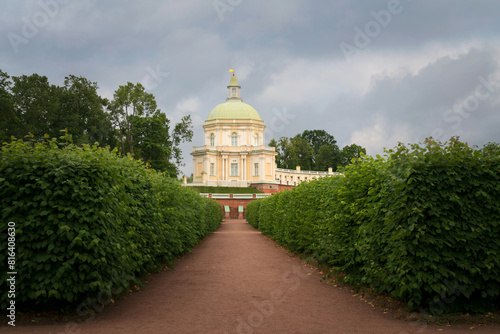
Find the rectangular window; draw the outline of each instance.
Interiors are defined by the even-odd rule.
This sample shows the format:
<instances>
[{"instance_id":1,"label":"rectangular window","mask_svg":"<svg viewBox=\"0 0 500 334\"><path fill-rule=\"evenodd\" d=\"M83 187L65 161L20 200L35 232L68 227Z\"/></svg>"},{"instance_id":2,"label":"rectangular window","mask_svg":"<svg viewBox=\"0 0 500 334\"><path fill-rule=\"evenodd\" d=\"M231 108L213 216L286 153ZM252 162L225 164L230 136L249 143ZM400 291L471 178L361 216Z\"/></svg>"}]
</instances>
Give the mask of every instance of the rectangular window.
<instances>
[{"instance_id":1,"label":"rectangular window","mask_svg":"<svg viewBox=\"0 0 500 334\"><path fill-rule=\"evenodd\" d=\"M215 176L215 168L214 163L210 163L210 176Z\"/></svg>"},{"instance_id":2,"label":"rectangular window","mask_svg":"<svg viewBox=\"0 0 500 334\"><path fill-rule=\"evenodd\" d=\"M231 163L231 176L238 176L238 163Z\"/></svg>"},{"instance_id":3,"label":"rectangular window","mask_svg":"<svg viewBox=\"0 0 500 334\"><path fill-rule=\"evenodd\" d=\"M259 176L259 165L260 164L256 163L254 165L254 176Z\"/></svg>"}]
</instances>

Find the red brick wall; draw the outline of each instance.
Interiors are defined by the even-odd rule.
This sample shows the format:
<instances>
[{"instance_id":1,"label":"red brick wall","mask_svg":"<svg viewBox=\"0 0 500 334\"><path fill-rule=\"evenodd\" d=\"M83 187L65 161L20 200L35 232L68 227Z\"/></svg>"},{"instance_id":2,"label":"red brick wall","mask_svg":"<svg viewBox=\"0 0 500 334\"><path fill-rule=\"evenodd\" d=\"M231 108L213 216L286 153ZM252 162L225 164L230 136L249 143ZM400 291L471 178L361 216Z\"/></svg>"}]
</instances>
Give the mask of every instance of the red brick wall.
<instances>
[{"instance_id":1,"label":"red brick wall","mask_svg":"<svg viewBox=\"0 0 500 334\"><path fill-rule=\"evenodd\" d=\"M217 201L221 204L223 212L224 213L225 213L224 208L225 205L229 206L230 210L230 218L233 219L237 219L239 214L238 211L238 206L242 206L244 207L243 218L246 218L245 214L246 212L246 207L249 202L256 199L214 199Z\"/></svg>"},{"instance_id":2,"label":"red brick wall","mask_svg":"<svg viewBox=\"0 0 500 334\"><path fill-rule=\"evenodd\" d=\"M285 185L282 184L278 185L278 191L280 192L286 190L290 190L294 188L294 186L290 185Z\"/></svg>"},{"instance_id":3,"label":"red brick wall","mask_svg":"<svg viewBox=\"0 0 500 334\"><path fill-rule=\"evenodd\" d=\"M244 207L243 218L246 218L246 207L249 202L256 199L254 194L254 199L233 199L232 193L230 199L214 199L221 204L224 215L225 216L224 206L229 206L230 212L230 219L238 219L239 215L238 209L239 205ZM275 193L280 192L286 190L290 190L294 187L293 185L275 184L257 184L252 186L266 193ZM209 197L212 198L212 194L209 194Z\"/></svg>"},{"instance_id":4,"label":"red brick wall","mask_svg":"<svg viewBox=\"0 0 500 334\"><path fill-rule=\"evenodd\" d=\"M295 184L291 185L281 184L271 184L262 183L258 184L252 184L251 187L253 187L265 193L275 193L283 191L287 189L289 190L293 188Z\"/></svg>"}]
</instances>

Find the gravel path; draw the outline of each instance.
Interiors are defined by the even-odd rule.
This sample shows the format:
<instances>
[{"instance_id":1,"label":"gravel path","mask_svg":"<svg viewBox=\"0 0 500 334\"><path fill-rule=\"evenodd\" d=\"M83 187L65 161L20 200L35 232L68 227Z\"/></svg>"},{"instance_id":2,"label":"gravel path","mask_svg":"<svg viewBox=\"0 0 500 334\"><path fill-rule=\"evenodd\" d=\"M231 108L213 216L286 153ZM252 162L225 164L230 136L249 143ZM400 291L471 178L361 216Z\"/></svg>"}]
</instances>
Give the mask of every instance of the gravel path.
<instances>
[{"instance_id":1,"label":"gravel path","mask_svg":"<svg viewBox=\"0 0 500 334\"><path fill-rule=\"evenodd\" d=\"M71 324L34 326L0 327L0 333L109 333L279 333L395 333L401 334L416 333L500 333L500 325L480 327L470 330L470 326L439 326L400 321L378 310L346 289L337 288L320 281L322 276L317 270L306 265L263 236L243 220L229 220L221 225L218 231L204 239L192 252L176 263L175 270L167 270L152 276L140 292L133 293L109 307L96 317L80 324Z\"/></svg>"}]
</instances>

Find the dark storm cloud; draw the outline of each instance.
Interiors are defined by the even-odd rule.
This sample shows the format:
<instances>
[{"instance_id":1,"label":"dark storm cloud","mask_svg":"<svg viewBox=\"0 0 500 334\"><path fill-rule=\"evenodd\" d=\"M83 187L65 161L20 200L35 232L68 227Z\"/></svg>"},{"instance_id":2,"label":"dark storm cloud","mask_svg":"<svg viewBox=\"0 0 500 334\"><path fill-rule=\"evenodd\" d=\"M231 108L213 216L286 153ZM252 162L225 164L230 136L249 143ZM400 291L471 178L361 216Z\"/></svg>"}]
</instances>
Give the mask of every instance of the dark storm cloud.
<instances>
[{"instance_id":1,"label":"dark storm cloud","mask_svg":"<svg viewBox=\"0 0 500 334\"><path fill-rule=\"evenodd\" d=\"M229 68L235 68L241 85L243 99L255 107L267 123L285 110L292 116L283 127L267 128L276 136L291 136L306 129L322 128L333 134L342 145L355 141L369 148L369 153L380 153L383 146L392 147L400 140L421 140L438 128L446 135L461 134L464 138L478 144L499 140L498 90L470 111L460 113L454 106L465 101L472 102L480 78L498 77L500 16L500 8L494 1L426 1L392 0L358 1L296 0L264 1L236 0L144 1L138 2L110 1L34 0L30 1L1 1L0 49L1 69L12 75L38 73L47 76L52 83L61 84L68 74L81 75L99 83L101 95L112 97L113 91L128 81L146 83L157 99L159 106L173 121L190 112L195 120L195 135L193 143L184 146L187 174L191 172L189 151L202 142L202 122L214 106L225 100ZM351 45L355 50L349 60L340 46Z\"/></svg>"}]
</instances>

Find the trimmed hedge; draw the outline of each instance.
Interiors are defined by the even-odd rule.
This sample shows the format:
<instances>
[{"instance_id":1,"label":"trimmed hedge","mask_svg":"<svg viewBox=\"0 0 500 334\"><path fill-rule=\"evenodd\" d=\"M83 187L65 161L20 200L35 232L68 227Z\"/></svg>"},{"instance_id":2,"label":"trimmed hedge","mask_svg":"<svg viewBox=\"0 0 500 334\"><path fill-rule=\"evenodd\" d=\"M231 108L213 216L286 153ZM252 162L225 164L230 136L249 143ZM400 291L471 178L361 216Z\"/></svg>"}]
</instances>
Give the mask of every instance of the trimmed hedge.
<instances>
[{"instance_id":1,"label":"trimmed hedge","mask_svg":"<svg viewBox=\"0 0 500 334\"><path fill-rule=\"evenodd\" d=\"M423 310L437 314L445 312L484 312L500 309L500 145L490 144L481 149L473 149L453 138L445 145L429 140L423 145L399 146L382 157L367 157L347 167L343 177L330 177L302 184L291 191L282 192L265 199L248 203L247 218L250 224L291 250L315 256L318 261L344 273L346 282L374 287L378 292L386 292L406 303L411 310Z\"/></svg>"},{"instance_id":2,"label":"trimmed hedge","mask_svg":"<svg viewBox=\"0 0 500 334\"><path fill-rule=\"evenodd\" d=\"M7 222L16 223L16 302L24 307L41 306L60 308L77 305L86 299L104 295L113 296L128 289L130 283L138 283L138 277L165 264L172 266L174 260L195 246L199 240L217 228L222 220L222 210L217 202L200 196L195 192L181 186L178 182L144 166L143 162L127 157L120 157L114 152L95 146L76 147L60 145L54 139L37 143L17 141L3 146L0 155L0 203L1 213L0 236L0 269L2 280L1 308L5 309L8 302L5 286L7 269Z\"/></svg>"}]
</instances>

